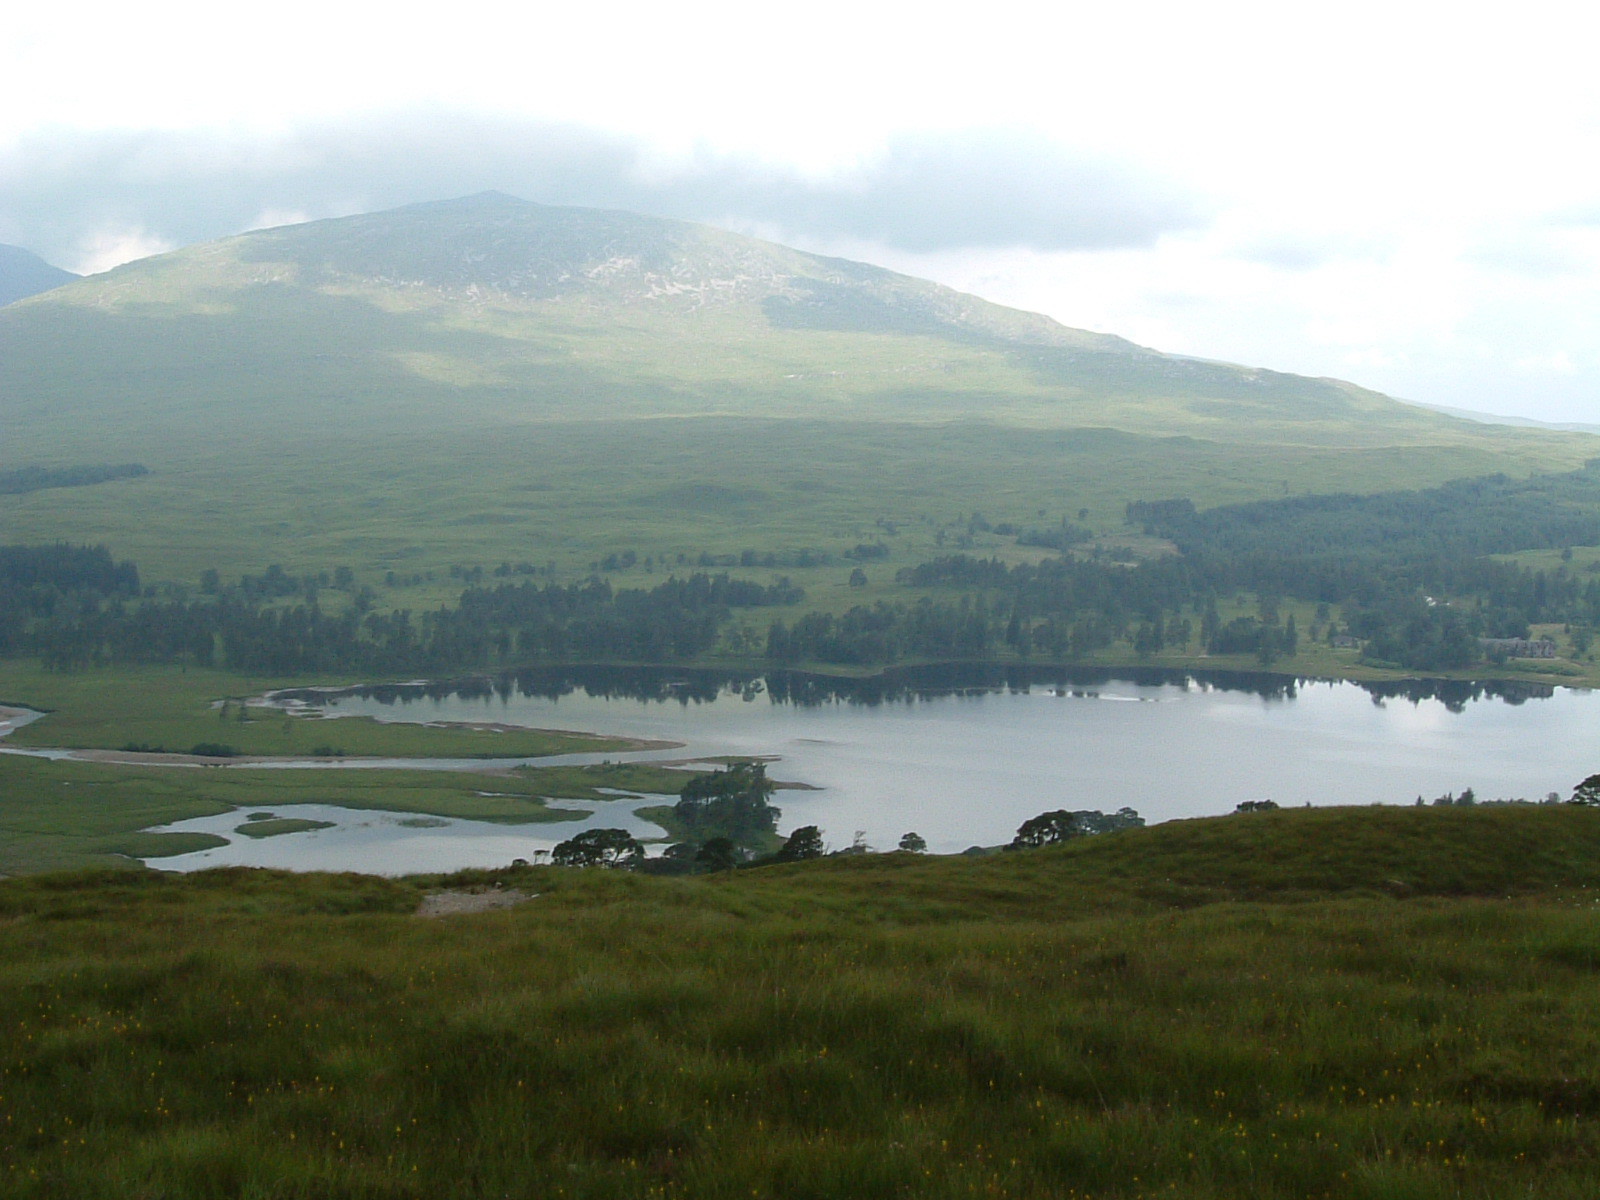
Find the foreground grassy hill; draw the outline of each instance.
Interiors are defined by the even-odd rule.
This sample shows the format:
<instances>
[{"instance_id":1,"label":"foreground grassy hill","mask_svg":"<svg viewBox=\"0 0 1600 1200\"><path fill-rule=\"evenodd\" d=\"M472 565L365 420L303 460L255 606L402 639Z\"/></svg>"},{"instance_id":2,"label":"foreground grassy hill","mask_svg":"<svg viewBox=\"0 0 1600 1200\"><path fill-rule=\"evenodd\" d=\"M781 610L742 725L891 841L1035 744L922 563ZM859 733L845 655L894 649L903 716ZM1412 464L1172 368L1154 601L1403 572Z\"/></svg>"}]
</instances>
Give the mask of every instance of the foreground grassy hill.
<instances>
[{"instance_id":1,"label":"foreground grassy hill","mask_svg":"<svg viewBox=\"0 0 1600 1200\"><path fill-rule=\"evenodd\" d=\"M870 856L682 881L549 869L440 881L226 872L179 878L133 873L48 875L0 883L0 1002L9 1036L0 1065L0 1176L12 1196L425 1198L504 1196L1589 1197L1600 1145L1588 1116L1600 1095L1596 920L1600 817L1587 809L1302 810L1165 825L1043 851L976 860ZM424 891L494 884L538 894L511 910L430 920L413 915Z\"/></svg>"},{"instance_id":2,"label":"foreground grassy hill","mask_svg":"<svg viewBox=\"0 0 1600 1200\"><path fill-rule=\"evenodd\" d=\"M897 529L896 558L931 556L942 524L979 508L997 522L1085 515L1098 528L1119 528L1125 501L1185 494L1204 504L1306 491L1375 490L1487 473L1574 468L1600 444L1584 435L1488 427L1413 408L1351 385L1168 356L862 264L822 258L706 227L596 210L550 208L493 195L254 233L141 261L0 310L0 394L5 395L8 459L31 466L142 463L149 475L0 498L8 538L106 541L154 579L192 580L206 567L230 576L281 561L293 571L351 565L362 576L521 560L579 572L610 549L665 556L851 547L883 520Z\"/></svg>"}]
</instances>

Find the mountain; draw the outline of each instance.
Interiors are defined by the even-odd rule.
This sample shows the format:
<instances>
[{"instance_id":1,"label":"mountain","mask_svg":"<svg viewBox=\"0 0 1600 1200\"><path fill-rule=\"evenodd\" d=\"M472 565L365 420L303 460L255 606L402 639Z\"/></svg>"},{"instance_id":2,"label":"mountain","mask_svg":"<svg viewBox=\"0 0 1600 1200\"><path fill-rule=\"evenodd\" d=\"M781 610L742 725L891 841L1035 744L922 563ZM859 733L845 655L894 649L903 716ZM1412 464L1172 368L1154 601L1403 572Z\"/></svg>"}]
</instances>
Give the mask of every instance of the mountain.
<instances>
[{"instance_id":1,"label":"mountain","mask_svg":"<svg viewBox=\"0 0 1600 1200\"><path fill-rule=\"evenodd\" d=\"M1480 423L1528 428L1600 434L1600 425L1580 422L1550 422L1524 417L1485 413L1479 411L1448 406L1411 401L1421 407L1451 416Z\"/></svg>"},{"instance_id":2,"label":"mountain","mask_svg":"<svg viewBox=\"0 0 1600 1200\"><path fill-rule=\"evenodd\" d=\"M14 465L141 462L149 476L36 497L7 515L18 536L97 536L177 573L287 559L388 568L517 559L587 564L599 549L653 546L670 555L852 544L881 522L933 531L957 511L1018 520L1071 511L1119 525L1126 500L1188 495L1209 503L1310 490L1373 490L1481 473L1569 468L1600 451L1595 439L1547 431L1488 428L1405 405L1351 384L1168 355L868 265L814 255L709 227L612 211L548 207L494 194L265 230L138 261L0 309L0 380Z\"/></svg>"},{"instance_id":3,"label":"mountain","mask_svg":"<svg viewBox=\"0 0 1600 1200\"><path fill-rule=\"evenodd\" d=\"M601 388L609 416L718 412L806 416L824 400L896 419L1005 418L1235 437L1240 423L1294 430L1295 439L1369 440L1374 420L1389 429L1428 427L1428 417L1353 385L1159 354L1116 337L1090 333L873 266L812 255L709 227L610 211L546 207L491 193L459 200L262 231L137 262L96 278L15 318L42 337L39 355L15 369L56 376L70 359L72 378L56 380L80 399L128 387L128 363L138 362L167 396L216 391L219 376L237 386L240 366L271 383L272 408L288 413L291 397L348 396L357 381L381 388L384 407L446 387L537 419L587 411ZM148 342L152 326L172 335ZM95 347L114 345L109 364Z\"/></svg>"},{"instance_id":4,"label":"mountain","mask_svg":"<svg viewBox=\"0 0 1600 1200\"><path fill-rule=\"evenodd\" d=\"M19 247L0 244L0 306L59 287L81 277L51 265L31 252Z\"/></svg>"}]
</instances>

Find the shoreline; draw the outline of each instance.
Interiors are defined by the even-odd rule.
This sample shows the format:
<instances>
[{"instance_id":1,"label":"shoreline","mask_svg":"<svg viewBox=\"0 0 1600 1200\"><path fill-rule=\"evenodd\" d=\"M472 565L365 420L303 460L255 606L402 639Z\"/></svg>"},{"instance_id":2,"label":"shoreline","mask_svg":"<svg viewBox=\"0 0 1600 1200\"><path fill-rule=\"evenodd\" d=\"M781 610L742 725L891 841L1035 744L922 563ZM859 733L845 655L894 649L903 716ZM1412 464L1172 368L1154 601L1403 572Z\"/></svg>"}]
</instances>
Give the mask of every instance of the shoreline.
<instances>
[{"instance_id":1,"label":"shoreline","mask_svg":"<svg viewBox=\"0 0 1600 1200\"><path fill-rule=\"evenodd\" d=\"M457 770L469 770L473 764L501 763L514 758L517 764L538 768L540 758L561 759L586 755L636 754L684 748L684 742L590 734L593 738L613 743L624 740L628 745L593 751L570 751L547 755L401 756L363 755L359 756L265 755L206 756L183 752L134 751L89 747L0 747L0 753L59 761L89 762L104 765L197 768L242 768L254 766L279 767L302 764L307 770L328 767ZM481 768L483 774L501 774L516 768L505 765ZM548 732L534 727L506 726L504 732ZM698 760L684 758L673 763L690 763ZM0 728L0 739L11 730ZM6 719L0 709L0 725Z\"/></svg>"},{"instance_id":2,"label":"shoreline","mask_svg":"<svg viewBox=\"0 0 1600 1200\"><path fill-rule=\"evenodd\" d=\"M509 667L495 674L476 673L428 679L336 685L293 686L267 691L249 703L280 708L286 715L328 720L344 719L358 714L323 714L301 697L308 693L330 698L393 691L445 689L455 692L468 684L535 674L579 676L589 672L640 672L677 676L668 685L683 685L685 676L728 683L761 681L770 694L772 679L786 679L844 690L851 688L898 687L911 692L985 691L1012 685L1008 676L1031 676L1041 684L1050 678L1175 683L1186 681L1252 690L1249 681L1282 689L1312 684L1349 684L1374 694L1390 696L1425 688L1437 696L1468 689L1501 696L1521 696L1560 689L1584 692L1600 690L1600 684L1581 678L1466 677L1443 674L1384 674L1370 669L1355 673L1300 672L1239 664L1215 663L1205 658L1182 663L1057 663L1022 660L966 659L905 661L857 671L841 667L759 664L652 664L576 663ZM485 721L420 721L403 723L436 728L450 727L526 731L534 727ZM960 683L920 679L931 674L963 672L991 672L993 679ZM574 736L599 737L594 731L547 730Z\"/></svg>"}]
</instances>

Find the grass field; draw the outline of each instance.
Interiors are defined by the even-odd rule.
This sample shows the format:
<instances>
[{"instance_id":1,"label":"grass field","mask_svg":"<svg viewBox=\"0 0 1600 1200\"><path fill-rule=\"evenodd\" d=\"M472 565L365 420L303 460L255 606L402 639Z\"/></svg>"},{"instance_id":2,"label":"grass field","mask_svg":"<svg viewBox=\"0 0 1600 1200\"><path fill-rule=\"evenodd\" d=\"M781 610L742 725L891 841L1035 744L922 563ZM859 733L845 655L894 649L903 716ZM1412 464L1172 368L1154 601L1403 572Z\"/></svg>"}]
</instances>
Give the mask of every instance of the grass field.
<instances>
[{"instance_id":1,"label":"grass field","mask_svg":"<svg viewBox=\"0 0 1600 1200\"><path fill-rule=\"evenodd\" d=\"M332 827L334 823L300 818L280 818L262 817L258 819L247 818L244 823L236 827L235 831L245 836L257 839L274 837Z\"/></svg>"},{"instance_id":2,"label":"grass field","mask_svg":"<svg viewBox=\"0 0 1600 1200\"><path fill-rule=\"evenodd\" d=\"M1591 1196L1600 1139L1589 1117L1600 1090L1599 815L1583 809L1301 810L1170 824L1043 851L976 860L873 856L681 881L546 868L432 881L234 871L173 878L123 872L39 876L0 884L0 1016L11 1035L0 1054L0 1187L14 1197L422 1199L485 1197L1161 1197L1365 1200ZM539 894L509 911L425 921L411 915L426 889L498 884Z\"/></svg>"},{"instance_id":3,"label":"grass field","mask_svg":"<svg viewBox=\"0 0 1600 1200\"><path fill-rule=\"evenodd\" d=\"M581 577L605 554L630 550L656 561L661 576L683 555L821 551L839 562L823 574L788 569L805 586L850 574L840 555L862 542L882 540L892 548L887 572L949 550L937 540L979 510L991 522L1052 523L1086 510L1091 527L1120 533L1127 501L1187 496L1203 506L1282 495L1419 486L1504 470L1571 469L1598 451L1588 439L1504 448L1492 440L1363 448L1202 441L1099 430L1021 428L976 421L939 425L860 421L710 417L608 423L562 422L413 433L405 425L380 425L346 440L247 434L192 446L172 435L156 446L135 446L122 428L63 452L74 461L142 461L152 474L138 479L0 497L9 540L103 543L138 564L150 581L196 584L203 569L217 568L228 581L278 562L294 574L351 566L359 583L379 589L386 606L427 607L448 597L448 568L525 562L554 569L560 581ZM404 578L434 572L443 587L383 591L389 570Z\"/></svg>"}]
</instances>

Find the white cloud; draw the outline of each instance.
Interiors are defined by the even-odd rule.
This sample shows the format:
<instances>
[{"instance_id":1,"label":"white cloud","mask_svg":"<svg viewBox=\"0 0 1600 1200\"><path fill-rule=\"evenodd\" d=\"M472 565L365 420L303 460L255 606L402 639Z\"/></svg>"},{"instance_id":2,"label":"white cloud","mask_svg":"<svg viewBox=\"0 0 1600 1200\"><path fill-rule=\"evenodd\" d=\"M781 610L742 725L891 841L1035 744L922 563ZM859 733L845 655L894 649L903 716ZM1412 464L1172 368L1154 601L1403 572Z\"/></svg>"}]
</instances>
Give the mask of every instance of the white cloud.
<instances>
[{"instance_id":1,"label":"white cloud","mask_svg":"<svg viewBox=\"0 0 1600 1200\"><path fill-rule=\"evenodd\" d=\"M302 209L267 208L262 210L243 228L247 231L267 229L304 223L313 219L310 213Z\"/></svg>"},{"instance_id":2,"label":"white cloud","mask_svg":"<svg viewBox=\"0 0 1600 1200\"><path fill-rule=\"evenodd\" d=\"M1514 365L1517 369L1533 375L1575 376L1578 370L1571 355L1564 350L1558 350L1552 353L1527 357L1517 360Z\"/></svg>"},{"instance_id":3,"label":"white cloud","mask_svg":"<svg viewBox=\"0 0 1600 1200\"><path fill-rule=\"evenodd\" d=\"M98 229L81 240L78 249L78 258L66 268L83 275L98 274L128 262L166 252L175 248L173 243L140 229L118 228Z\"/></svg>"}]
</instances>

